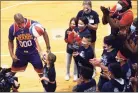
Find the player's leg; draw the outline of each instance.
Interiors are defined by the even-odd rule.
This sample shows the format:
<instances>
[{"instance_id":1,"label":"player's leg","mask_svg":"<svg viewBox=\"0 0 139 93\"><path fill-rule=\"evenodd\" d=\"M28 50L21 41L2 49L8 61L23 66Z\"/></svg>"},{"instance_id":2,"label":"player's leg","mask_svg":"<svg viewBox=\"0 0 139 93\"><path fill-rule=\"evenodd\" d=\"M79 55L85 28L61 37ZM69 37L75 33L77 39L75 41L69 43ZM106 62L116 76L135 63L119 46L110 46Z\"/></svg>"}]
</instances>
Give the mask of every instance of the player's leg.
<instances>
[{"instance_id":1,"label":"player's leg","mask_svg":"<svg viewBox=\"0 0 139 93\"><path fill-rule=\"evenodd\" d=\"M70 78L70 66L72 58L72 54L67 53L66 56L66 73L65 80L69 80Z\"/></svg>"},{"instance_id":2,"label":"player's leg","mask_svg":"<svg viewBox=\"0 0 139 93\"><path fill-rule=\"evenodd\" d=\"M33 66L35 71L38 73L39 77L42 77L43 75L42 76L43 72L43 64L41 59L39 53L35 53L29 56L28 57L29 61Z\"/></svg>"},{"instance_id":3,"label":"player's leg","mask_svg":"<svg viewBox=\"0 0 139 93\"><path fill-rule=\"evenodd\" d=\"M12 65L11 70L13 73L14 76L16 73L17 72L21 72L25 71L26 68L28 63L27 58L26 56L21 54L22 53L16 52L16 55L19 60L17 62L13 62Z\"/></svg>"},{"instance_id":4,"label":"player's leg","mask_svg":"<svg viewBox=\"0 0 139 93\"><path fill-rule=\"evenodd\" d=\"M25 56L18 52L16 52L16 55L18 59L21 59L16 62L13 62L11 68L11 72L12 76L16 76L14 75L18 72L22 72L25 71L26 68L28 63L26 59L27 59L26 56ZM13 87L13 89L12 87L13 92L18 92L18 89L17 89Z\"/></svg>"},{"instance_id":5,"label":"player's leg","mask_svg":"<svg viewBox=\"0 0 139 93\"><path fill-rule=\"evenodd\" d=\"M40 57L39 53L35 53L29 56L29 62L31 62L32 66L33 64L34 69L37 73L40 78L43 77L43 66L42 61ZM41 81L43 87L45 90L46 92L47 90L47 83L46 85L44 80Z\"/></svg>"}]
</instances>

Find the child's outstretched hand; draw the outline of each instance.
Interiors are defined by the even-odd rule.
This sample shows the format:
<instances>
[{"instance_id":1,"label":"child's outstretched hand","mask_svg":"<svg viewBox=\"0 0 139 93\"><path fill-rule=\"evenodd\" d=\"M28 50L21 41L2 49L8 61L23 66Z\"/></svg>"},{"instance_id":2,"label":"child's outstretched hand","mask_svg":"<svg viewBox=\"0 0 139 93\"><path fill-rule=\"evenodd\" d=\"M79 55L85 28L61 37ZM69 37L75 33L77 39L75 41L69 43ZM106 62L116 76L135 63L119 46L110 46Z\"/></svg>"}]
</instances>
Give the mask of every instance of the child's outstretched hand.
<instances>
[{"instance_id":1,"label":"child's outstretched hand","mask_svg":"<svg viewBox=\"0 0 139 93\"><path fill-rule=\"evenodd\" d=\"M41 76L40 81L44 80L48 81L50 80L46 77L42 77Z\"/></svg>"},{"instance_id":2,"label":"child's outstretched hand","mask_svg":"<svg viewBox=\"0 0 139 93\"><path fill-rule=\"evenodd\" d=\"M43 56L47 53L42 51L40 52L39 53L42 60Z\"/></svg>"},{"instance_id":3,"label":"child's outstretched hand","mask_svg":"<svg viewBox=\"0 0 139 93\"><path fill-rule=\"evenodd\" d=\"M41 59L45 62L46 62L47 56L47 52L43 52L42 54L41 52Z\"/></svg>"}]
</instances>

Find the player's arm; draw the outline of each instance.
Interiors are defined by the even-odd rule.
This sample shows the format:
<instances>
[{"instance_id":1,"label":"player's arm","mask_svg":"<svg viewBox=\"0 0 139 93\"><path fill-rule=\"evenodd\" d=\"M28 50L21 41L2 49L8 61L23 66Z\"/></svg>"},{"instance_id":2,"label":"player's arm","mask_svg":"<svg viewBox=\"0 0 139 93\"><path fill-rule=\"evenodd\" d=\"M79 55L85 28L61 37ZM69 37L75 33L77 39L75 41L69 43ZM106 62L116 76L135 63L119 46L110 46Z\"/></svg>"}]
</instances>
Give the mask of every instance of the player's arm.
<instances>
[{"instance_id":1,"label":"player's arm","mask_svg":"<svg viewBox=\"0 0 139 93\"><path fill-rule=\"evenodd\" d=\"M104 12L102 18L102 22L105 26L108 22L107 17ZM114 13L110 11L109 17L110 15L110 18L113 14ZM103 7L101 7L102 9L103 11Z\"/></svg>"},{"instance_id":2,"label":"player's arm","mask_svg":"<svg viewBox=\"0 0 139 93\"><path fill-rule=\"evenodd\" d=\"M38 52L42 52L42 50L40 46L37 38L35 38L35 40Z\"/></svg>"},{"instance_id":3,"label":"player's arm","mask_svg":"<svg viewBox=\"0 0 139 93\"><path fill-rule=\"evenodd\" d=\"M119 20L115 21L114 19L109 16L107 16L107 20L109 24L112 28L120 28L121 24L120 26Z\"/></svg>"},{"instance_id":4,"label":"player's arm","mask_svg":"<svg viewBox=\"0 0 139 93\"><path fill-rule=\"evenodd\" d=\"M100 8L103 14L102 18L102 22L104 25L108 23L107 19L107 15L106 17L104 11L104 6L101 6Z\"/></svg>"},{"instance_id":5,"label":"player's arm","mask_svg":"<svg viewBox=\"0 0 139 93\"><path fill-rule=\"evenodd\" d=\"M36 46L39 53L41 59L45 62L46 60L45 55L46 55L45 51L44 53L39 43L37 38L35 38Z\"/></svg>"},{"instance_id":6,"label":"player's arm","mask_svg":"<svg viewBox=\"0 0 139 93\"><path fill-rule=\"evenodd\" d=\"M9 53L10 51L10 56L13 57L14 53L14 41L9 39L8 43Z\"/></svg>"},{"instance_id":7,"label":"player's arm","mask_svg":"<svg viewBox=\"0 0 139 93\"><path fill-rule=\"evenodd\" d=\"M105 26L108 22L107 19L107 18L103 13L102 22Z\"/></svg>"},{"instance_id":8,"label":"player's arm","mask_svg":"<svg viewBox=\"0 0 139 93\"><path fill-rule=\"evenodd\" d=\"M121 27L123 25L121 25L119 20L115 21L116 20L110 17L113 15L114 15L116 8L116 4L109 12L108 14L108 12L105 14L104 14L107 21L112 28L116 28L117 29ZM108 9L109 8L105 8L107 12ZM127 19L126 18L126 20L127 20Z\"/></svg>"},{"instance_id":9,"label":"player's arm","mask_svg":"<svg viewBox=\"0 0 139 93\"><path fill-rule=\"evenodd\" d=\"M120 28L120 24L119 20L115 21L112 17L111 19L111 13L110 15L111 10L110 12L108 8L104 8L104 13L103 14L105 17L107 21L111 27L112 28L117 28L115 29Z\"/></svg>"},{"instance_id":10,"label":"player's arm","mask_svg":"<svg viewBox=\"0 0 139 93\"><path fill-rule=\"evenodd\" d=\"M14 53L14 37L15 39L14 34L14 29L12 25L9 29L9 34L8 38L9 38L8 44L8 48L10 53L10 55L12 58L15 63L18 59L19 60Z\"/></svg>"},{"instance_id":11,"label":"player's arm","mask_svg":"<svg viewBox=\"0 0 139 93\"><path fill-rule=\"evenodd\" d=\"M45 56L43 56L47 53L43 52L43 51L39 43L37 38L35 38L36 46L42 60L45 61ZM47 47L47 51L50 51L48 49ZM48 39L48 41L49 41L49 40ZM47 45L47 44L46 43L46 45Z\"/></svg>"},{"instance_id":12,"label":"player's arm","mask_svg":"<svg viewBox=\"0 0 139 93\"><path fill-rule=\"evenodd\" d=\"M112 18L111 18L109 14L107 17L107 19L111 27L116 28L120 28L121 29L125 27L133 22L133 14L129 12L130 13L125 13L127 14L123 15L121 19L116 21Z\"/></svg>"},{"instance_id":13,"label":"player's arm","mask_svg":"<svg viewBox=\"0 0 139 93\"><path fill-rule=\"evenodd\" d=\"M106 16L104 9L105 11L105 7L103 6L100 7L100 8L103 14L102 18L102 22L105 26L108 22L107 17L107 14ZM116 8L116 4L111 10L110 8L110 13L108 15L111 17L114 13Z\"/></svg>"},{"instance_id":14,"label":"player's arm","mask_svg":"<svg viewBox=\"0 0 139 93\"><path fill-rule=\"evenodd\" d=\"M127 40L125 42L126 47L131 51L129 52L136 53L137 53L138 50L138 46L136 44L134 48L132 48Z\"/></svg>"},{"instance_id":15,"label":"player's arm","mask_svg":"<svg viewBox=\"0 0 139 93\"><path fill-rule=\"evenodd\" d=\"M9 29L9 33L8 38L9 39L8 42L8 47L10 54L11 57L13 57L14 53L14 33L13 35L14 31L14 27L12 25Z\"/></svg>"},{"instance_id":16,"label":"player's arm","mask_svg":"<svg viewBox=\"0 0 139 93\"><path fill-rule=\"evenodd\" d=\"M43 34L43 37L45 41L46 45L47 51L50 51L50 47L51 49L50 44L48 35L46 31L46 29Z\"/></svg>"}]
</instances>

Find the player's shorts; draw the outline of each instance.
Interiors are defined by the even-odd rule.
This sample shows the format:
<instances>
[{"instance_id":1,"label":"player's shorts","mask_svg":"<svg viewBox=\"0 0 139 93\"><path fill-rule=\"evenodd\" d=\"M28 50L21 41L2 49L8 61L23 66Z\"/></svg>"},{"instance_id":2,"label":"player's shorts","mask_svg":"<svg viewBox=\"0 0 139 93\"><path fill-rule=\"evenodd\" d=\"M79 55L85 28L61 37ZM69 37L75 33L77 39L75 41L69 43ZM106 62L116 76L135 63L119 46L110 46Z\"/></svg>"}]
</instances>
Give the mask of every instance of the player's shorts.
<instances>
[{"instance_id":1,"label":"player's shorts","mask_svg":"<svg viewBox=\"0 0 139 93\"><path fill-rule=\"evenodd\" d=\"M11 68L12 72L16 72L25 71L26 68L28 64L29 61L33 66L36 72L39 74L43 73L43 66L39 53L37 52L34 53L29 55L24 55L17 51L16 54L17 58L21 60L16 61L18 62L14 62L13 61L12 66Z\"/></svg>"}]
</instances>

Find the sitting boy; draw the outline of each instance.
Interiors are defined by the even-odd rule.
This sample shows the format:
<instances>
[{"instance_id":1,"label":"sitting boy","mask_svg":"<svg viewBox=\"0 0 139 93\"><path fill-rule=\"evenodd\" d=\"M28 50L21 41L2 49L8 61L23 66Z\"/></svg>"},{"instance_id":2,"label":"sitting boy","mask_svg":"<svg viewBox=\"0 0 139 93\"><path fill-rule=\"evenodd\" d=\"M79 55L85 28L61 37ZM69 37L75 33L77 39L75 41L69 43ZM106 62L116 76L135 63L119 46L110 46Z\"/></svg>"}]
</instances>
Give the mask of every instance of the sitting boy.
<instances>
[{"instance_id":1,"label":"sitting boy","mask_svg":"<svg viewBox=\"0 0 139 93\"><path fill-rule=\"evenodd\" d=\"M75 87L74 86L72 91L75 92L95 92L96 90L96 81L92 78L93 72L93 70L87 67L85 67L81 66L80 72L80 76L77 82L78 83ZM89 73L91 74L88 74Z\"/></svg>"}]
</instances>

